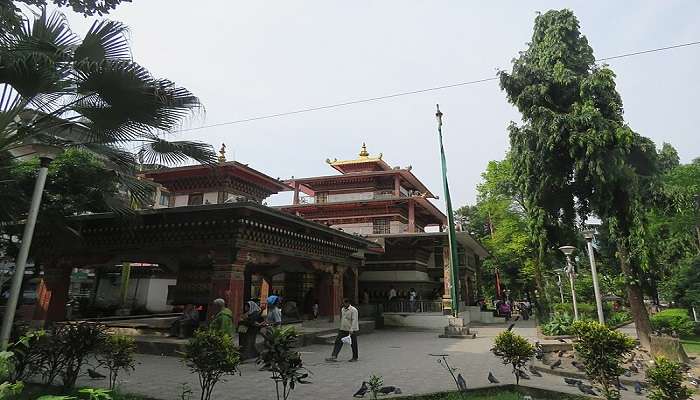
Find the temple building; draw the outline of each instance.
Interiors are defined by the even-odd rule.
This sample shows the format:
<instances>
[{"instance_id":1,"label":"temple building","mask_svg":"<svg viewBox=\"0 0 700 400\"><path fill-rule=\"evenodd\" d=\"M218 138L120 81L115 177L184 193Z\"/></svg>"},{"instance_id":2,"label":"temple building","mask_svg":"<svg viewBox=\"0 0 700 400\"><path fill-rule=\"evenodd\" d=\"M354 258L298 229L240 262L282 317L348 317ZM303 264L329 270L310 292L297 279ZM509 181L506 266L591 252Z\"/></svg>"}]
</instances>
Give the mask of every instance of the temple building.
<instances>
[{"instance_id":1,"label":"temple building","mask_svg":"<svg viewBox=\"0 0 700 400\"><path fill-rule=\"evenodd\" d=\"M392 167L383 160L382 154L370 156L364 143L357 158L348 160L328 159L327 163L337 174L287 180L294 192L292 204L280 208L284 211L347 233L364 236L381 247L368 252L360 270L359 291L368 293L371 302L385 302L391 289L395 289L399 299L408 297L409 290L414 288L426 306L430 301L433 308L442 306L442 311L449 310L450 292L444 289L451 279L448 271L449 249L447 233L443 229L446 224L446 216L430 201L437 198L414 174L411 167ZM477 299L477 271L488 252L466 232L457 232L460 301L471 306Z\"/></svg>"},{"instance_id":2,"label":"temple building","mask_svg":"<svg viewBox=\"0 0 700 400\"><path fill-rule=\"evenodd\" d=\"M283 182L236 161L226 161L223 146L218 164L163 168L144 172L141 178L158 186L153 204L130 215L111 213L85 215L68 218L68 227L78 235L57 234L47 226L38 225L31 251L32 260L43 270L33 317L35 325L66 319L66 305L76 272L91 271L97 283L93 291L93 304L98 296L113 297L118 279L112 275L126 264L139 268L157 267L160 272L148 273L134 271L140 286L129 290L127 294L159 308L190 303L206 307L214 298L223 297L237 318L242 311L244 302L249 299L264 299L274 293L283 296L287 305L286 318L300 318L311 301L319 304L320 314L332 317L339 312L343 296L358 298L357 276L368 248L377 246L364 238L268 207L263 202L272 194L292 189Z\"/></svg>"}]
</instances>

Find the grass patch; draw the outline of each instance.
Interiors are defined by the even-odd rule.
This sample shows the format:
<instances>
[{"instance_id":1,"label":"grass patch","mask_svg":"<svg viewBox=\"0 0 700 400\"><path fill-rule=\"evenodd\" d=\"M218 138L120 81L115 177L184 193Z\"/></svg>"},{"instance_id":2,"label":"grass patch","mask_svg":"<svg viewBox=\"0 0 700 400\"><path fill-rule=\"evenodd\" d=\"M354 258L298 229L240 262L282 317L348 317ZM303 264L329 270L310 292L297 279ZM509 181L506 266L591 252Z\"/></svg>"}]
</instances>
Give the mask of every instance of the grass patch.
<instances>
[{"instance_id":1,"label":"grass patch","mask_svg":"<svg viewBox=\"0 0 700 400\"><path fill-rule=\"evenodd\" d=\"M681 338L681 342L686 352L689 353L700 354L700 335L692 335L694 336L689 336Z\"/></svg>"},{"instance_id":2,"label":"grass patch","mask_svg":"<svg viewBox=\"0 0 700 400\"><path fill-rule=\"evenodd\" d=\"M25 387L22 393L17 397L11 400L35 400L40 397L46 395L68 395L60 386L48 386L29 383ZM153 398L130 394L123 393L117 390L117 391L111 393L112 400L159 400ZM78 388L72 393L68 394L79 399L85 399L85 395L79 395L78 392L82 388Z\"/></svg>"},{"instance_id":3,"label":"grass patch","mask_svg":"<svg viewBox=\"0 0 700 400\"><path fill-rule=\"evenodd\" d=\"M521 386L517 387L514 385L508 385L504 387L476 389L470 390L466 393L462 394L455 392L450 392L438 393L427 395L396 398L396 400L522 400L523 395L529 395L540 400L582 400L587 398L580 396Z\"/></svg>"}]
</instances>

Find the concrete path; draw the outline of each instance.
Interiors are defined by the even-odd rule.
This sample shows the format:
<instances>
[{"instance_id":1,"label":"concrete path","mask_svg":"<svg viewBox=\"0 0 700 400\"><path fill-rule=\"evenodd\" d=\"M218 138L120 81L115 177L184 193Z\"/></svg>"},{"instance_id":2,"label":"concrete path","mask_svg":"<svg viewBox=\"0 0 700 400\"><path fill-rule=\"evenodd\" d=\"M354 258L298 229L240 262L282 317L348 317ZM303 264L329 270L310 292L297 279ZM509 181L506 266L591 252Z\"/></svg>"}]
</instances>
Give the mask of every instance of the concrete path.
<instances>
[{"instance_id":1,"label":"concrete path","mask_svg":"<svg viewBox=\"0 0 700 400\"><path fill-rule=\"evenodd\" d=\"M363 380L367 380L371 374L383 375L385 384L399 387L405 395L423 394L454 389L454 383L449 375L430 354L450 354L449 362L463 374L471 388L488 386L487 375L490 370L504 383L515 383L508 367L502 365L489 351L494 336L506 326L483 326L474 328L478 331L477 339L439 339L436 332L422 332L383 330L359 337L360 361L356 363L345 362L350 358L350 347L344 347L336 364L323 361L331 352L331 345L312 345L301 349L304 363L313 374L311 378L313 384L299 386L291 396L296 399L350 399ZM146 355L139 355L136 371L129 376L125 376L120 386L122 391L141 394L164 400L179 399L181 383L186 383L193 389L196 398L200 395L197 379L178 358ZM260 371L254 363L247 363L241 366L242 376L230 377L227 381L218 385L214 392L214 399L239 399L244 400L275 399L274 385L268 372ZM542 378L534 378L524 384L542 388L560 390L569 393L579 393L576 388L566 386L560 377L546 375ZM533 340L536 336L533 321L520 321L516 327L516 332ZM81 380L80 384L99 385L101 381ZM623 399L641 398L625 392Z\"/></svg>"}]
</instances>

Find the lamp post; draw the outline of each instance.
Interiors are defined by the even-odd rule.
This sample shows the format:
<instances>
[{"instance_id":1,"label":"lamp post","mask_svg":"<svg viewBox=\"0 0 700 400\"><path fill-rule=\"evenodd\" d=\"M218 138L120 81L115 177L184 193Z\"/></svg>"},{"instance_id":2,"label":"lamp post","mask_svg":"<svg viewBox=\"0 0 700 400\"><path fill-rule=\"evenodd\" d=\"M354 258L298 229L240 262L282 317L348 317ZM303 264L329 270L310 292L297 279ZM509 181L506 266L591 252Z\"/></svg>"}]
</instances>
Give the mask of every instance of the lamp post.
<instances>
[{"instance_id":1,"label":"lamp post","mask_svg":"<svg viewBox=\"0 0 700 400\"><path fill-rule=\"evenodd\" d=\"M557 285L559 289L560 294L560 298L562 305L564 302L564 298L562 284L561 276L558 272L557 275Z\"/></svg>"},{"instance_id":2,"label":"lamp post","mask_svg":"<svg viewBox=\"0 0 700 400\"><path fill-rule=\"evenodd\" d=\"M579 318L577 306L575 289L574 284L574 280L575 274L574 269L570 256L577 249L573 246L562 246L558 248L565 255L567 263L566 271L569 277L570 285L571 289L572 301L574 312L574 319L578 320Z\"/></svg>"},{"instance_id":3,"label":"lamp post","mask_svg":"<svg viewBox=\"0 0 700 400\"><path fill-rule=\"evenodd\" d=\"M10 337L17 305L19 300L21 288L26 266L29 251L39 210L48 171L48 167L51 162L57 155L61 153L62 149L58 147L39 143L28 143L11 151L13 155L19 158L32 157L38 157L40 161L40 166L32 196L28 215L25 224L20 249L17 257L15 270L12 280L9 298L6 307L0 333L0 350L6 351Z\"/></svg>"},{"instance_id":4,"label":"lamp post","mask_svg":"<svg viewBox=\"0 0 700 400\"><path fill-rule=\"evenodd\" d=\"M583 235L587 242L587 247L591 269L597 311L599 323L603 324L605 323L602 305L602 299L598 280L596 264L593 246L592 242L594 238L595 232L594 230L583 230Z\"/></svg>"}]
</instances>

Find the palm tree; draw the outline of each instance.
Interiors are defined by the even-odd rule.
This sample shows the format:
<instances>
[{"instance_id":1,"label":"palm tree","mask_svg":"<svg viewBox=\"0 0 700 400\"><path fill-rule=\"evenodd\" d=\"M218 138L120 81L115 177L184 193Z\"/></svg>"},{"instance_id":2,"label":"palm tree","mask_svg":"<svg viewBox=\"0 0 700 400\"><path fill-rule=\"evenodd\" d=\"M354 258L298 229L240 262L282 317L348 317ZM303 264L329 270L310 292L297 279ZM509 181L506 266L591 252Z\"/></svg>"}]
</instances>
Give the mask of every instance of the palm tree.
<instances>
[{"instance_id":1,"label":"palm tree","mask_svg":"<svg viewBox=\"0 0 700 400\"><path fill-rule=\"evenodd\" d=\"M188 117L202 109L199 99L187 90L166 79L155 78L143 67L133 61L126 36L127 27L118 22L106 20L96 21L81 41L70 29L64 15L58 12L49 14L43 11L31 21L26 18L21 30L0 37L0 168L6 165L27 142L48 143L64 147L78 147L94 153L116 174L120 182L137 203L150 202L151 184L136 177L139 164L180 164L190 161L215 163L215 154L211 145L189 141L169 141L164 138Z\"/></svg>"}]
</instances>

